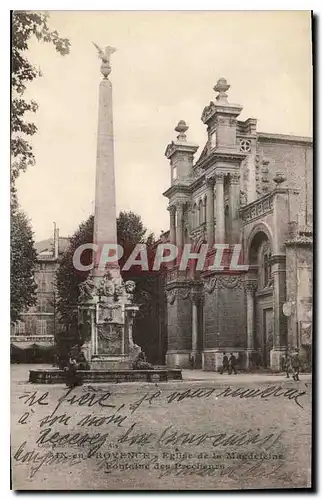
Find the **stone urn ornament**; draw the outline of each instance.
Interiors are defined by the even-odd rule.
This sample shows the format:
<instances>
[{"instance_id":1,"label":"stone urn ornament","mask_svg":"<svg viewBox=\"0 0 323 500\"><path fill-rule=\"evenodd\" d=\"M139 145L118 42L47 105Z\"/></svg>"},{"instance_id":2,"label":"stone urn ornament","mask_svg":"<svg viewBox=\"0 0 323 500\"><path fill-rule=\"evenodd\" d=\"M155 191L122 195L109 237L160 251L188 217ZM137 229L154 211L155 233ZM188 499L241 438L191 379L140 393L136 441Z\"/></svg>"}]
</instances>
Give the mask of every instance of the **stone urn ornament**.
<instances>
[{"instance_id":1,"label":"stone urn ornament","mask_svg":"<svg viewBox=\"0 0 323 500\"><path fill-rule=\"evenodd\" d=\"M277 171L275 177L274 176L273 180L276 184L278 188L282 183L286 181L286 177L285 177L283 172Z\"/></svg>"}]
</instances>

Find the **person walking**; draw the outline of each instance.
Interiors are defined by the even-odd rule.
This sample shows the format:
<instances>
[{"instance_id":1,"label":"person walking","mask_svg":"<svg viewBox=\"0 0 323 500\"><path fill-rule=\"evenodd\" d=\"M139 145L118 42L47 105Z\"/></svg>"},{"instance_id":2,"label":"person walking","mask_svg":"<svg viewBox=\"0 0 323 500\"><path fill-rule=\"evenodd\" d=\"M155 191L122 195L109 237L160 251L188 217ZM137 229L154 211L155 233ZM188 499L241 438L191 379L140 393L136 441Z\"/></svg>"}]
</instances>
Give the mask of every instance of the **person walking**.
<instances>
[{"instance_id":1,"label":"person walking","mask_svg":"<svg viewBox=\"0 0 323 500\"><path fill-rule=\"evenodd\" d=\"M292 358L291 363L293 374L293 378L295 381L299 381L300 362L299 352L298 349L297 349L293 357Z\"/></svg>"},{"instance_id":2,"label":"person walking","mask_svg":"<svg viewBox=\"0 0 323 500\"><path fill-rule=\"evenodd\" d=\"M222 366L220 370L220 374L222 374L225 372L223 371L228 371L229 374L229 362L228 357L225 352L223 353Z\"/></svg>"},{"instance_id":3,"label":"person walking","mask_svg":"<svg viewBox=\"0 0 323 500\"><path fill-rule=\"evenodd\" d=\"M286 351L286 354L284 360L284 366L283 368L286 373L286 378L290 378L290 375L289 375L292 371L291 360L290 356Z\"/></svg>"},{"instance_id":4,"label":"person walking","mask_svg":"<svg viewBox=\"0 0 323 500\"><path fill-rule=\"evenodd\" d=\"M229 363L229 369L228 373L231 374L232 374L232 371L235 374L237 374L236 366L237 362L237 360L233 353L230 354Z\"/></svg>"}]
</instances>

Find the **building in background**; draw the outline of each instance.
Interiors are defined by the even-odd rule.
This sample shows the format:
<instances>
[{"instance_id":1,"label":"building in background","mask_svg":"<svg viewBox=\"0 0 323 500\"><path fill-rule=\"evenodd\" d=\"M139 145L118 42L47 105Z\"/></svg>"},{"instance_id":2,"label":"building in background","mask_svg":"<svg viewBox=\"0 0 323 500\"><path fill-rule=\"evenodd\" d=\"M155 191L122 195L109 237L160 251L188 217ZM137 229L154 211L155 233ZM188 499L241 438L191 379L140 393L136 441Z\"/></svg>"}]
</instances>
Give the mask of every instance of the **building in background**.
<instances>
[{"instance_id":1,"label":"building in background","mask_svg":"<svg viewBox=\"0 0 323 500\"><path fill-rule=\"evenodd\" d=\"M222 363L223 352L234 352L239 358L242 366L247 368L255 363L274 370L280 370L286 350L299 349L310 365L312 318L312 138L257 132L257 119L238 120L243 106L229 103L227 93L230 86L222 77L215 87L216 99L204 108L201 119L206 126L207 139L199 158L193 159L199 146L188 141L186 135L188 128L182 119L174 130L178 133L177 139L168 145L165 154L170 162L170 186L164 194L169 199L170 226L169 241L177 246L180 252L185 243L191 243L197 253L204 242L209 246L208 257L210 264L214 259L214 243L228 245L224 255L225 268L221 270L179 270L178 262L169 267L166 281L167 307L167 348L166 361L168 365L218 370ZM247 265L247 270L234 270L229 267L235 243L242 245L243 264Z\"/></svg>"},{"instance_id":2,"label":"building in background","mask_svg":"<svg viewBox=\"0 0 323 500\"><path fill-rule=\"evenodd\" d=\"M42 346L46 346L54 344L54 337L58 330L59 326L55 305L56 301L55 274L58 268L61 255L63 254L69 242L69 238L59 236L59 230L54 224L54 232L53 237L36 243L35 246L37 253L37 263L35 271L35 280L37 284L37 304L21 315L21 320L11 327L11 343L21 348L27 348L34 344Z\"/></svg>"}]
</instances>

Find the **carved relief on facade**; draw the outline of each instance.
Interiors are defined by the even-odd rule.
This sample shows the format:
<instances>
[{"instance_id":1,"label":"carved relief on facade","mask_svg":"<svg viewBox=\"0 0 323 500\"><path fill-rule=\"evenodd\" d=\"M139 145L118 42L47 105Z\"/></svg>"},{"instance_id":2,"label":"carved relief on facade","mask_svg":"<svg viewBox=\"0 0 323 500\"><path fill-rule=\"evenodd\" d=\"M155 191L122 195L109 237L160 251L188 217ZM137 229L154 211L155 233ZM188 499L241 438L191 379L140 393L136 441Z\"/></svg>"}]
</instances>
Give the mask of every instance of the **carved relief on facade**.
<instances>
[{"instance_id":1,"label":"carved relief on facade","mask_svg":"<svg viewBox=\"0 0 323 500\"><path fill-rule=\"evenodd\" d=\"M174 141L172 141L167 147L166 150L165 155L168 159L176 150L176 147Z\"/></svg>"},{"instance_id":2,"label":"carved relief on facade","mask_svg":"<svg viewBox=\"0 0 323 500\"><path fill-rule=\"evenodd\" d=\"M232 289L235 288L242 289L243 285L243 282L240 276L219 276L219 278L217 284L218 288L228 288Z\"/></svg>"},{"instance_id":3,"label":"carved relief on facade","mask_svg":"<svg viewBox=\"0 0 323 500\"><path fill-rule=\"evenodd\" d=\"M201 119L202 119L203 123L206 123L215 112L215 106L213 102L210 102L210 104L204 108Z\"/></svg>"},{"instance_id":4,"label":"carved relief on facade","mask_svg":"<svg viewBox=\"0 0 323 500\"><path fill-rule=\"evenodd\" d=\"M230 183L233 184L239 184L240 182L240 172L232 172L234 173L230 173Z\"/></svg>"},{"instance_id":5,"label":"carved relief on facade","mask_svg":"<svg viewBox=\"0 0 323 500\"><path fill-rule=\"evenodd\" d=\"M176 269L167 273L166 281L169 282L173 281L177 279L177 271Z\"/></svg>"},{"instance_id":6,"label":"carved relief on facade","mask_svg":"<svg viewBox=\"0 0 323 500\"><path fill-rule=\"evenodd\" d=\"M184 288L178 288L170 290L166 290L166 292L167 302L171 305L174 303L176 298L183 299L185 300L190 297L190 293L191 291L190 287L186 287Z\"/></svg>"},{"instance_id":7,"label":"carved relief on facade","mask_svg":"<svg viewBox=\"0 0 323 500\"><path fill-rule=\"evenodd\" d=\"M246 205L247 205L247 193L244 191L240 190L240 206L242 207Z\"/></svg>"},{"instance_id":8,"label":"carved relief on facade","mask_svg":"<svg viewBox=\"0 0 323 500\"><path fill-rule=\"evenodd\" d=\"M193 178L196 179L200 177L204 172L202 168L200 167L196 167L195 169L194 167L193 174Z\"/></svg>"},{"instance_id":9,"label":"carved relief on facade","mask_svg":"<svg viewBox=\"0 0 323 500\"><path fill-rule=\"evenodd\" d=\"M240 139L239 143L240 147L240 151L246 153L252 152L251 151L251 140L245 139Z\"/></svg>"},{"instance_id":10,"label":"carved relief on facade","mask_svg":"<svg viewBox=\"0 0 323 500\"><path fill-rule=\"evenodd\" d=\"M204 300L204 296L201 289L191 289L190 292L190 296L192 303L196 304L197 305L202 304Z\"/></svg>"},{"instance_id":11,"label":"carved relief on facade","mask_svg":"<svg viewBox=\"0 0 323 500\"><path fill-rule=\"evenodd\" d=\"M261 199L254 202L252 204L242 211L242 218L245 223L250 222L255 219L273 210L273 196L269 195L265 199Z\"/></svg>"},{"instance_id":12,"label":"carved relief on facade","mask_svg":"<svg viewBox=\"0 0 323 500\"><path fill-rule=\"evenodd\" d=\"M255 170L256 188L256 192L258 197L260 197L262 192L261 185L260 175L261 161L260 155L257 153L255 157Z\"/></svg>"},{"instance_id":13,"label":"carved relief on facade","mask_svg":"<svg viewBox=\"0 0 323 500\"><path fill-rule=\"evenodd\" d=\"M224 181L224 177L225 179L226 173L224 172L215 172L215 182L218 183L223 183Z\"/></svg>"},{"instance_id":14,"label":"carved relief on facade","mask_svg":"<svg viewBox=\"0 0 323 500\"><path fill-rule=\"evenodd\" d=\"M205 282L204 287L207 293L211 294L214 290L216 287L217 282L217 278L215 277L214 277L209 280Z\"/></svg>"},{"instance_id":15,"label":"carved relief on facade","mask_svg":"<svg viewBox=\"0 0 323 500\"><path fill-rule=\"evenodd\" d=\"M218 275L220 276L210 278L209 280L204 283L204 287L206 292L210 294L214 291L215 288L220 289L227 288L231 289L235 288L242 289L243 287L243 281L240 276L228 276Z\"/></svg>"},{"instance_id":16,"label":"carved relief on facade","mask_svg":"<svg viewBox=\"0 0 323 500\"><path fill-rule=\"evenodd\" d=\"M204 239L205 237L205 224L201 224L194 228L190 231L190 237L196 242L200 239Z\"/></svg>"},{"instance_id":17,"label":"carved relief on facade","mask_svg":"<svg viewBox=\"0 0 323 500\"><path fill-rule=\"evenodd\" d=\"M171 306L174 302L176 297L175 292L175 290L166 290L166 295L167 301Z\"/></svg>"},{"instance_id":18,"label":"carved relief on facade","mask_svg":"<svg viewBox=\"0 0 323 500\"><path fill-rule=\"evenodd\" d=\"M255 163L256 183L256 188L257 196L260 197L266 194L270 191L270 166L269 168L270 160L263 156L262 152L258 151L256 155Z\"/></svg>"},{"instance_id":19,"label":"carved relief on facade","mask_svg":"<svg viewBox=\"0 0 323 500\"><path fill-rule=\"evenodd\" d=\"M243 284L244 290L252 295L254 295L254 294L257 289L257 281L254 279L246 279Z\"/></svg>"}]
</instances>

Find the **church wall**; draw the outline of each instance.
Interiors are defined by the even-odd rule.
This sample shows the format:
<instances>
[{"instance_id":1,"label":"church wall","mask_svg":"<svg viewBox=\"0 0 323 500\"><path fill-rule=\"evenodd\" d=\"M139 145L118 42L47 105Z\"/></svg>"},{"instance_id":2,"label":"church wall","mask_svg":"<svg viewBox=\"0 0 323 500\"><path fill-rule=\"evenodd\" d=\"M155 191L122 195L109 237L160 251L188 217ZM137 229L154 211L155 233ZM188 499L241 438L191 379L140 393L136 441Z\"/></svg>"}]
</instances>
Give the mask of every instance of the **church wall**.
<instances>
[{"instance_id":1,"label":"church wall","mask_svg":"<svg viewBox=\"0 0 323 500\"><path fill-rule=\"evenodd\" d=\"M312 215L312 146L306 143L302 144L294 143L291 141L282 142L259 139L258 146L258 153L261 159L269 162L267 166L268 170L266 174L268 178L268 185L269 191L275 187L273 180L277 171L283 172L287 179L285 185L290 188L295 188L300 190L300 194L298 199L299 207L299 224L302 226L306 225L305 216L307 207L308 221L311 221Z\"/></svg>"},{"instance_id":2,"label":"church wall","mask_svg":"<svg viewBox=\"0 0 323 500\"><path fill-rule=\"evenodd\" d=\"M294 348L311 342L311 338L307 338L307 334L302 337L303 328L310 327L312 322L312 284L313 280L312 269L312 248L308 246L287 245L286 250L286 275L287 301L292 304L292 313L288 320L288 343L290 348ZM297 305L295 302L297 296Z\"/></svg>"},{"instance_id":3,"label":"church wall","mask_svg":"<svg viewBox=\"0 0 323 500\"><path fill-rule=\"evenodd\" d=\"M222 347L224 348L231 347L244 347L245 343L246 328L245 315L245 302L244 291L240 289L232 289L223 288L219 289L215 289L211 294L205 293L205 315L204 322L205 326L204 339L204 348Z\"/></svg>"}]
</instances>

